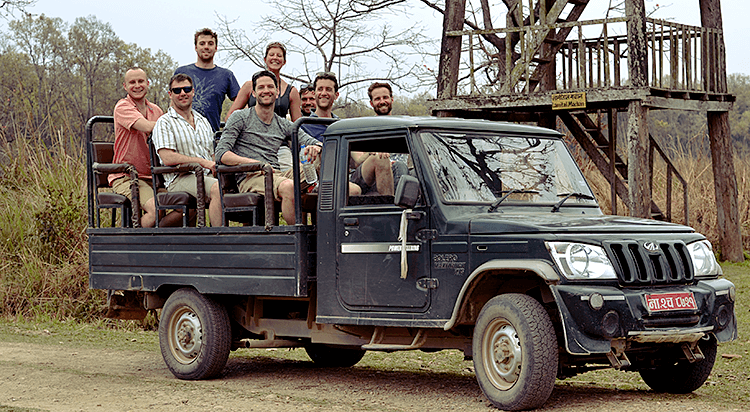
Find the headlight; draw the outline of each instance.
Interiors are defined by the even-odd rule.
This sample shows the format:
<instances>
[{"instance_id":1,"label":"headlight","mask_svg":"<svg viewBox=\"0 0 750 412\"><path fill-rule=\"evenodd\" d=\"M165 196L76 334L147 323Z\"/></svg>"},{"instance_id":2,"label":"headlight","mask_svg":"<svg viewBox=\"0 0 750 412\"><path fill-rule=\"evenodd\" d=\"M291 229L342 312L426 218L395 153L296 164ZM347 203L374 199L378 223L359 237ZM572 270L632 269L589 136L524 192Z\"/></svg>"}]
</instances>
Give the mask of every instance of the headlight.
<instances>
[{"instance_id":1,"label":"headlight","mask_svg":"<svg viewBox=\"0 0 750 412\"><path fill-rule=\"evenodd\" d=\"M566 278L573 280L610 279L616 279L616 275L613 267L603 248L591 245L578 243L560 242L547 242L547 246L552 256L558 267Z\"/></svg>"},{"instance_id":2,"label":"headlight","mask_svg":"<svg viewBox=\"0 0 750 412\"><path fill-rule=\"evenodd\" d=\"M690 255L695 273L694 274L695 277L717 277L721 272L720 267L714 255L711 243L707 240L702 240L688 245L688 251Z\"/></svg>"}]
</instances>

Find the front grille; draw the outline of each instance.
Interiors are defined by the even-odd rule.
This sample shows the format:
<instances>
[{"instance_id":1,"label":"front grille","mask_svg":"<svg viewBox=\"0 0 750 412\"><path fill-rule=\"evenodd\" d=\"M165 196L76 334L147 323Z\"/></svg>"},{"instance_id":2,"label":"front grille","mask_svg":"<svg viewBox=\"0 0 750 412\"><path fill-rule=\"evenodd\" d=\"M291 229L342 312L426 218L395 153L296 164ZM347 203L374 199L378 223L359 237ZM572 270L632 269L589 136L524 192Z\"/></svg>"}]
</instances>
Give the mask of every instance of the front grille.
<instances>
[{"instance_id":1,"label":"front grille","mask_svg":"<svg viewBox=\"0 0 750 412\"><path fill-rule=\"evenodd\" d=\"M621 283L625 286L682 284L691 283L693 279L693 269L686 245L682 241L668 242L631 241L627 242L605 243L605 248L613 262L616 272ZM649 250L643 245L648 245L654 250Z\"/></svg>"}]
</instances>

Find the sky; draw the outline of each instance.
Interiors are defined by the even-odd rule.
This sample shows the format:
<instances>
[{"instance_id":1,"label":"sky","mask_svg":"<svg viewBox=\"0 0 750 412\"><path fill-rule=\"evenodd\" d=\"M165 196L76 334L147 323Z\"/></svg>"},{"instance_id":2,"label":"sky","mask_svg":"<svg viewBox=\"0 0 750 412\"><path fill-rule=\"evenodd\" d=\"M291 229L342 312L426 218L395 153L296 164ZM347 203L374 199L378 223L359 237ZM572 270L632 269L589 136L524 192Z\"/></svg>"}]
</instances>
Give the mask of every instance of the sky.
<instances>
[{"instance_id":1,"label":"sky","mask_svg":"<svg viewBox=\"0 0 750 412\"><path fill-rule=\"evenodd\" d=\"M128 43L134 43L143 48L149 48L153 51L163 50L181 65L195 62L196 57L193 44L193 33L203 27L217 28L218 14L248 24L242 28L248 33L258 30L250 26L273 11L262 1L206 0L131 0L122 2L83 0L39 0L28 11L34 14L44 14L50 17L58 17L71 25L77 17L93 15L99 20L110 24L119 38ZM737 73L750 74L750 54L743 48L747 46L746 18L750 13L750 0L723 0L722 5L723 23L727 53L727 64L728 74ZM645 0L647 10L657 9L653 17L696 26L700 26L700 12L697 0ZM425 7L417 0L413 0L414 8L412 19L419 17L428 28L428 35L437 39L441 36L442 15ZM220 51L216 58L217 64L232 69L240 84L247 80L258 68L247 62L236 62L231 65L224 64L225 54ZM580 20L603 18L602 11L611 0L593 0ZM405 17L401 23L396 19L391 22L395 28L411 25L412 21ZM295 55L289 54L288 65L295 65ZM501 0L489 0L493 5ZM278 39L283 42L288 40L282 37ZM504 11L504 6L498 6Z\"/></svg>"}]
</instances>

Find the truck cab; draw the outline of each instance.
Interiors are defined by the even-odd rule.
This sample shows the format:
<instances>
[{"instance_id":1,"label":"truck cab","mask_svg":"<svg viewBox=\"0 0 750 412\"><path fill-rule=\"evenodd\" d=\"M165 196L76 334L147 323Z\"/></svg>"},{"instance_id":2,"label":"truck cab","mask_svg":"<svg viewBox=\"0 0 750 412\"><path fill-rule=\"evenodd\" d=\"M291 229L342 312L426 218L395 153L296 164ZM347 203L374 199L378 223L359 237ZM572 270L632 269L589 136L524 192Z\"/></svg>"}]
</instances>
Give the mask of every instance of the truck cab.
<instances>
[{"instance_id":1,"label":"truck cab","mask_svg":"<svg viewBox=\"0 0 750 412\"><path fill-rule=\"evenodd\" d=\"M558 132L537 127L476 120L383 116L336 121L327 128L312 218L306 224L188 228L89 228L91 287L110 291L112 305L143 310L161 308L160 339L164 360L177 378L200 379L220 374L230 350L245 347L304 347L315 363L351 367L368 351L460 349L473 360L479 385L493 404L508 411L542 406L554 388L554 381L603 366L638 372L652 388L681 394L701 387L712 369L718 343L737 339L734 284L721 278L721 270L705 237L689 227L671 223L603 214L592 192ZM352 152L390 153L393 162L405 162L408 172L399 177L393 195L348 193Z\"/></svg>"}]
</instances>

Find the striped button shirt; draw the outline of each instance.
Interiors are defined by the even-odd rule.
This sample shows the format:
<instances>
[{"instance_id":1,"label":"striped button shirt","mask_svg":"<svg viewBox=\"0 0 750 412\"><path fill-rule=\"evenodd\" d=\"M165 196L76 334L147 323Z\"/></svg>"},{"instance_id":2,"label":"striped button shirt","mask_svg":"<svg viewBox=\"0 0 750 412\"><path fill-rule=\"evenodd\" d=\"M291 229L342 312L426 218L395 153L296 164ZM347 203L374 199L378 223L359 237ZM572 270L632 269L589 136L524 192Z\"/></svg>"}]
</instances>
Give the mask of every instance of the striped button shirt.
<instances>
[{"instance_id":1,"label":"striped button shirt","mask_svg":"<svg viewBox=\"0 0 750 412\"><path fill-rule=\"evenodd\" d=\"M207 160L213 160L214 145L213 130L207 119L195 110L192 109L195 124L195 128L171 107L170 107L165 115L161 116L157 121L152 132L152 138L156 151L163 148L171 149L186 156L203 158ZM165 184L168 188L177 175L173 174L164 174ZM209 170L207 168L204 173L208 174Z\"/></svg>"}]
</instances>

